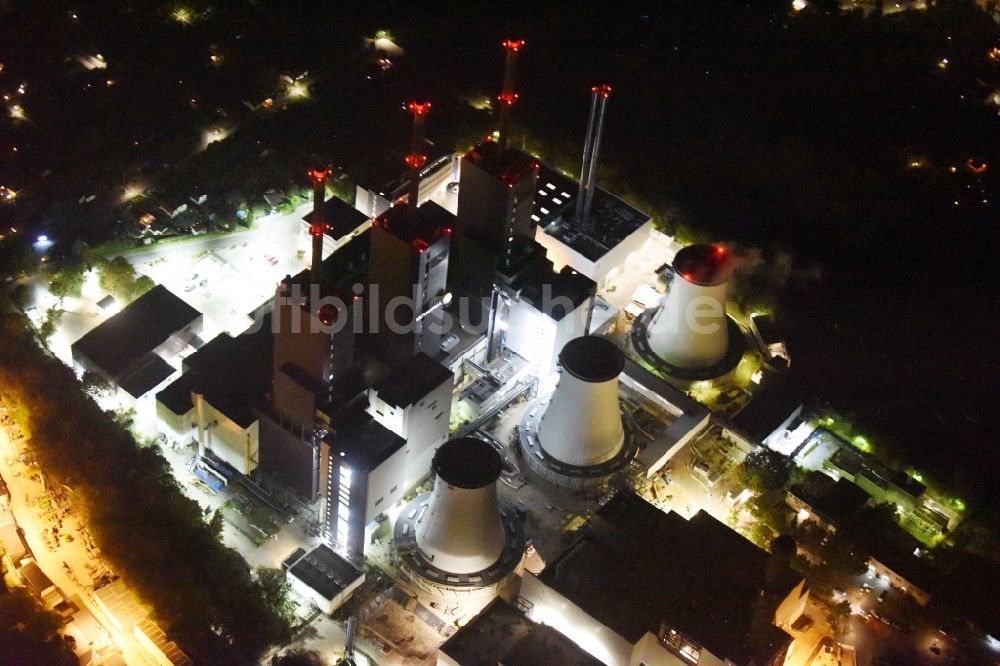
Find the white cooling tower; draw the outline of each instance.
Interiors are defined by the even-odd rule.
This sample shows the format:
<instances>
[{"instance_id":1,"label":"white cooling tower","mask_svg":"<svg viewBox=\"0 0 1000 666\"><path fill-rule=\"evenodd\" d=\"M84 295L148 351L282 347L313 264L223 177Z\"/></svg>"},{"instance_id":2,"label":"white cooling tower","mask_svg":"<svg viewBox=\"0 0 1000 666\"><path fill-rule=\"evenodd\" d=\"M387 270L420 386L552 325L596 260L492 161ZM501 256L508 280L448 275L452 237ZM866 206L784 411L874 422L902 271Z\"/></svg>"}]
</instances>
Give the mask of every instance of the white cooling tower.
<instances>
[{"instance_id":1,"label":"white cooling tower","mask_svg":"<svg viewBox=\"0 0 1000 666\"><path fill-rule=\"evenodd\" d=\"M506 537L497 500L496 483L502 469L502 459L498 452L486 442L472 437L451 439L440 447L433 458L432 469L436 475L434 487L427 506L416 527L416 545L424 559L437 569L453 574L469 574L486 570L498 562L504 550Z\"/></svg>"},{"instance_id":2,"label":"white cooling tower","mask_svg":"<svg viewBox=\"0 0 1000 666\"><path fill-rule=\"evenodd\" d=\"M618 377L624 367L624 357L621 351L606 339L594 336L584 336L570 341L562 349L559 356L561 372L556 388L538 426L537 440L545 454L564 464L579 467L588 467L601 464L615 457L622 449L624 438L618 395Z\"/></svg>"},{"instance_id":3,"label":"white cooling tower","mask_svg":"<svg viewBox=\"0 0 1000 666\"><path fill-rule=\"evenodd\" d=\"M668 293L648 328L648 343L651 350L670 365L685 369L700 369L709 368L719 363L726 357L729 343L725 307L729 269L728 251L722 246L692 245L678 251L673 262L674 276Z\"/></svg>"}]
</instances>

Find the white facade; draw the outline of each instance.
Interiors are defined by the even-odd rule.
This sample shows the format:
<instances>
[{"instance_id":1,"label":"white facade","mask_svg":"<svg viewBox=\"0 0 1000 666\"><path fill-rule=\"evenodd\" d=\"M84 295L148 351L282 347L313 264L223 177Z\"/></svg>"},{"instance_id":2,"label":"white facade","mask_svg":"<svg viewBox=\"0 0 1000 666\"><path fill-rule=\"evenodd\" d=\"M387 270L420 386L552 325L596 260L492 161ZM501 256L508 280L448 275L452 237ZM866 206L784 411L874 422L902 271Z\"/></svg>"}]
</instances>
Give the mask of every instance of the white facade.
<instances>
[{"instance_id":1,"label":"white facade","mask_svg":"<svg viewBox=\"0 0 1000 666\"><path fill-rule=\"evenodd\" d=\"M249 475L257 466L259 459L259 421L255 420L245 428L233 421L223 412L215 407L206 399L203 403L203 445L216 456L244 475ZM198 415L194 406L184 415L176 416L163 403L156 402L157 430L171 440L183 445L198 440Z\"/></svg>"},{"instance_id":2,"label":"white facade","mask_svg":"<svg viewBox=\"0 0 1000 666\"><path fill-rule=\"evenodd\" d=\"M497 501L496 482L477 488L463 488L452 485L438 476L429 502L416 527L416 541L421 554L437 568L450 573L461 574L471 574L488 569L500 559L505 545L505 534Z\"/></svg>"},{"instance_id":3,"label":"white facade","mask_svg":"<svg viewBox=\"0 0 1000 666\"><path fill-rule=\"evenodd\" d=\"M570 340L586 335L587 324L592 306L592 299L587 299L573 311L557 321L539 311L534 305L527 301L518 299L511 302L506 327L505 346L509 349L528 361L530 374L540 377L546 377L555 371L559 352Z\"/></svg>"},{"instance_id":4,"label":"white facade","mask_svg":"<svg viewBox=\"0 0 1000 666\"><path fill-rule=\"evenodd\" d=\"M453 378L450 374L443 382L417 401L407 406L390 405L380 398L376 389L369 389L369 402L368 413L380 424L405 440L405 470L398 480L403 492L410 490L428 476L434 452L447 440L450 417Z\"/></svg>"},{"instance_id":5,"label":"white facade","mask_svg":"<svg viewBox=\"0 0 1000 666\"><path fill-rule=\"evenodd\" d=\"M594 281L599 289L603 289L620 268L628 262L630 255L641 249L649 238L652 228L652 217L604 255L595 261L590 260L560 240L546 233L541 225L536 227L535 240L546 249L546 257L553 262L556 271L567 265Z\"/></svg>"},{"instance_id":6,"label":"white facade","mask_svg":"<svg viewBox=\"0 0 1000 666\"><path fill-rule=\"evenodd\" d=\"M725 358L728 348L728 331L725 310L727 282L709 285L694 283L678 273L673 280L669 291L660 308L654 316L647 332L650 349L658 356L671 365L687 369L709 368Z\"/></svg>"}]
</instances>

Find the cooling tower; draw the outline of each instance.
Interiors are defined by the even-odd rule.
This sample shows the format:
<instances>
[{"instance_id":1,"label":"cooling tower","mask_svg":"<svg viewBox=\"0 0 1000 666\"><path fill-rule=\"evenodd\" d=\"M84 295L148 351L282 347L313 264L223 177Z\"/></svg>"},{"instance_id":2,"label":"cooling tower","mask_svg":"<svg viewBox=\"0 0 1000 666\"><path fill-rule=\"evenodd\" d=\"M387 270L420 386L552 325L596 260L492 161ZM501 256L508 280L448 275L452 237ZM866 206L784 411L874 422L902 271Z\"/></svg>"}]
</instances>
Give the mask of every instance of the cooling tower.
<instances>
[{"instance_id":1,"label":"cooling tower","mask_svg":"<svg viewBox=\"0 0 1000 666\"><path fill-rule=\"evenodd\" d=\"M647 329L649 349L668 364L683 369L705 369L716 365L726 357L729 344L725 306L729 273L729 258L727 250L723 246L691 245L678 251L673 262L674 276L668 293Z\"/></svg>"},{"instance_id":2,"label":"cooling tower","mask_svg":"<svg viewBox=\"0 0 1000 666\"><path fill-rule=\"evenodd\" d=\"M622 449L624 437L618 397L618 377L624 367L624 357L621 351L610 342L600 337L584 336L570 341L560 350L559 361L562 370L555 390L538 426L538 440L545 454L567 465L585 467L601 464L615 457Z\"/></svg>"},{"instance_id":3,"label":"cooling tower","mask_svg":"<svg viewBox=\"0 0 1000 666\"><path fill-rule=\"evenodd\" d=\"M497 500L496 484L502 469L502 459L498 452L484 440L468 437L451 439L440 447L433 458L432 469L436 478L429 502L416 528L416 544L424 558L436 568L451 573L468 574L486 570L499 560L505 545L505 533Z\"/></svg>"}]
</instances>

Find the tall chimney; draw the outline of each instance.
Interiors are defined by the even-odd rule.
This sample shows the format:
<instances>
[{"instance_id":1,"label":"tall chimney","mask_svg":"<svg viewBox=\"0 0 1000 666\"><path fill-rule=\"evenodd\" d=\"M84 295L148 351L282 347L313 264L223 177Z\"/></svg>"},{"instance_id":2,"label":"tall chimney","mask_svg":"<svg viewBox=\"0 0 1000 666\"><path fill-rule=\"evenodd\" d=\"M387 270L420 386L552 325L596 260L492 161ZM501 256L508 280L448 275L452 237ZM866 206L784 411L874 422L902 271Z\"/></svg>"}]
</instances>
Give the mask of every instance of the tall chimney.
<instances>
[{"instance_id":1,"label":"tall chimney","mask_svg":"<svg viewBox=\"0 0 1000 666\"><path fill-rule=\"evenodd\" d=\"M312 218L309 230L312 241L310 280L311 284L318 284L320 279L323 239L328 226L324 219L325 182L331 171L325 167L314 167L309 173L313 186L313 209Z\"/></svg>"},{"instance_id":2,"label":"tall chimney","mask_svg":"<svg viewBox=\"0 0 1000 666\"><path fill-rule=\"evenodd\" d=\"M428 157L423 153L424 147L424 137L423 128L425 118L431 107L430 102L411 101L407 107L413 115L413 127L410 154L406 156L405 161L410 169L409 178L408 205L408 217L411 221L415 218L418 202L420 178L419 171L426 164Z\"/></svg>"},{"instance_id":3,"label":"tall chimney","mask_svg":"<svg viewBox=\"0 0 1000 666\"><path fill-rule=\"evenodd\" d=\"M576 208L576 220L582 224L587 224L589 217L595 184L598 158L604 119L606 102L611 92L611 87L605 84L592 87L592 101L584 150L583 162L581 170L580 184Z\"/></svg>"},{"instance_id":4,"label":"tall chimney","mask_svg":"<svg viewBox=\"0 0 1000 666\"><path fill-rule=\"evenodd\" d=\"M517 100L518 95L514 88L514 81L515 67L518 54L525 44L524 40L517 40L509 39L501 42L506 51L506 61L503 87L498 99L500 103L500 126L498 139L497 156L502 156L506 151L508 139L510 109Z\"/></svg>"}]
</instances>

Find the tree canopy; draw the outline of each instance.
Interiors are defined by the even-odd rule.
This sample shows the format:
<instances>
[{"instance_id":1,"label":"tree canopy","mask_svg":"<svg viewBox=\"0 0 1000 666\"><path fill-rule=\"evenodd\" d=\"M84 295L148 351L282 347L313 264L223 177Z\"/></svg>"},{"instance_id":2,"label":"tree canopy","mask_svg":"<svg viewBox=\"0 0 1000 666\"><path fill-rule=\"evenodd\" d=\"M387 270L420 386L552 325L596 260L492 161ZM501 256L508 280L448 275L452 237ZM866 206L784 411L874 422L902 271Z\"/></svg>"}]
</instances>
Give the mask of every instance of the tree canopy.
<instances>
[{"instance_id":1,"label":"tree canopy","mask_svg":"<svg viewBox=\"0 0 1000 666\"><path fill-rule=\"evenodd\" d=\"M157 621L199 663L254 663L267 647L285 640L291 630L279 611L268 604L261 586L252 580L248 566L238 553L220 544L197 503L183 495L164 458L154 448L139 448L131 435L84 393L72 370L42 350L28 331L23 315L6 315L0 318L0 377L4 378L0 388L24 427L32 432L34 449L41 467L53 478L74 488L81 498L86 522L108 562L154 611Z\"/></svg>"}]
</instances>

